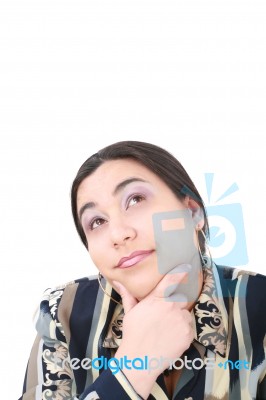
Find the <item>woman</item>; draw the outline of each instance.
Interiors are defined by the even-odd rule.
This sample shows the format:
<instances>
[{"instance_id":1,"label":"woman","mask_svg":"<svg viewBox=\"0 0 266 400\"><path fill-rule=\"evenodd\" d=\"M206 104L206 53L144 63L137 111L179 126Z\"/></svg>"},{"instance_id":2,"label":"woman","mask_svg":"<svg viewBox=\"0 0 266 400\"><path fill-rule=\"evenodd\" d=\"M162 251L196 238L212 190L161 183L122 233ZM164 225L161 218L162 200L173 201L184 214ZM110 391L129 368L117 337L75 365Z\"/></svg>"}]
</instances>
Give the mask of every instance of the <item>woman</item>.
<instances>
[{"instance_id":1,"label":"woman","mask_svg":"<svg viewBox=\"0 0 266 400\"><path fill-rule=\"evenodd\" d=\"M195 186L182 166L170 153L152 144L133 141L124 141L108 146L86 160L79 170L72 186L72 212L77 230L99 272L99 276L84 278L45 292L36 326L38 334L31 353L21 399L84 399L88 400L169 399L195 400L208 399L266 399L265 357L266 307L266 278L262 275L215 265L205 254L205 239L208 232L208 224L203 202Z\"/></svg>"}]
</instances>

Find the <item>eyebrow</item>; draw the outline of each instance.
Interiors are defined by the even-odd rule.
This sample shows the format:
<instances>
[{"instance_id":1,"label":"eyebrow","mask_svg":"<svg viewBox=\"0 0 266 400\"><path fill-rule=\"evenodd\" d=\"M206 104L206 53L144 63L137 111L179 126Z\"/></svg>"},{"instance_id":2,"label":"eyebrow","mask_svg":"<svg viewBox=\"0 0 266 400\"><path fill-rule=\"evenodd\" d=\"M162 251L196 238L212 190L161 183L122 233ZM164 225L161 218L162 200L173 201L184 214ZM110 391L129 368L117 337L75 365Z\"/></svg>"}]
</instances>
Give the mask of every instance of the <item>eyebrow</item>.
<instances>
[{"instance_id":1,"label":"eyebrow","mask_svg":"<svg viewBox=\"0 0 266 400\"><path fill-rule=\"evenodd\" d=\"M128 185L133 182L139 182L150 183L140 178L133 177L131 178L126 179L118 184L117 185L114 190L112 194L114 196L118 194L122 189ZM82 206L79 212L79 217L80 221L83 214L86 209L90 209L96 207L97 203L93 202L88 202Z\"/></svg>"}]
</instances>

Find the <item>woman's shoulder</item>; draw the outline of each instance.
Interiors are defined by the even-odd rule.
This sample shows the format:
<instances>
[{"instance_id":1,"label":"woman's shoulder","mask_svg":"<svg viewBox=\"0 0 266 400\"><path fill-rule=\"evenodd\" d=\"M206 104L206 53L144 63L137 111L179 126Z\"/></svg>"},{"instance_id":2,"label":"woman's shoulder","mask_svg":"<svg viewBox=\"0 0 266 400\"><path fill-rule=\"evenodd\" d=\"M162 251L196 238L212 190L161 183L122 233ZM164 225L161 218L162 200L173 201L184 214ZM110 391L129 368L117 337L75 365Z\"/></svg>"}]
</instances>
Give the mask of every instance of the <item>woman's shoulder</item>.
<instances>
[{"instance_id":1,"label":"woman's shoulder","mask_svg":"<svg viewBox=\"0 0 266 400\"><path fill-rule=\"evenodd\" d=\"M99 283L96 275L85 277L69 281L63 284L48 288L43 293L39 307L39 312L37 313L36 326L37 330L41 336L48 337L48 331L54 330L53 336L64 342L66 334L69 330L70 321L78 322L81 317L89 323L94 315L96 301L99 289Z\"/></svg>"},{"instance_id":2,"label":"woman's shoulder","mask_svg":"<svg viewBox=\"0 0 266 400\"><path fill-rule=\"evenodd\" d=\"M227 297L237 298L241 304L243 299L245 299L245 303L247 307L251 308L253 312L262 308L266 309L266 276L260 273L247 269L237 268L225 266L217 265L216 266L219 278L220 284L223 294Z\"/></svg>"},{"instance_id":3,"label":"woman's shoulder","mask_svg":"<svg viewBox=\"0 0 266 400\"><path fill-rule=\"evenodd\" d=\"M235 281L235 283L242 281L245 282L251 281L256 282L260 282L265 285L266 283L266 276L258 272L253 271L248 269L244 269L235 267L220 265L215 264L217 270L219 275L220 279L222 279L230 281Z\"/></svg>"},{"instance_id":4,"label":"woman's shoulder","mask_svg":"<svg viewBox=\"0 0 266 400\"><path fill-rule=\"evenodd\" d=\"M97 275L93 275L81 278L80 278L58 285L45 289L42 295L40 303L40 313L49 313L52 317L57 319L59 311L63 314L68 311L66 309L72 308L76 302L83 302L85 298L87 302L88 301L93 302L97 295L99 288L99 284L98 280Z\"/></svg>"},{"instance_id":5,"label":"woman's shoulder","mask_svg":"<svg viewBox=\"0 0 266 400\"><path fill-rule=\"evenodd\" d=\"M92 275L86 277L80 278L61 284L49 287L44 290L42 296L41 302L54 302L59 300L63 297L67 295L71 297L70 295L75 296L80 290L88 292L98 290L99 286L97 275Z\"/></svg>"},{"instance_id":6,"label":"woman's shoulder","mask_svg":"<svg viewBox=\"0 0 266 400\"><path fill-rule=\"evenodd\" d=\"M96 285L98 285L98 276L96 275L90 275L92 276L88 276L80 278L79 278L59 284L49 287L44 290L43 295L44 296L58 292L63 292L66 290L70 290L77 287L81 286L86 287L92 287Z\"/></svg>"}]
</instances>

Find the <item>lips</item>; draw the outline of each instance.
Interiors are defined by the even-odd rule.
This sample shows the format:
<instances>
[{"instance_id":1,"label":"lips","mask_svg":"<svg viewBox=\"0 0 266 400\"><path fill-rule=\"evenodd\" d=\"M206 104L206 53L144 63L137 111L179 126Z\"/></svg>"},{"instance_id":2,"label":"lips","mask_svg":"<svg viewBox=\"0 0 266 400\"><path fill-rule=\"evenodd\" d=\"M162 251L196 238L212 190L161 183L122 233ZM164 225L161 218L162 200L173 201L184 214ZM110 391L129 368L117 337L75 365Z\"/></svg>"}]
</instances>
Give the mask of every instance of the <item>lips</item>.
<instances>
[{"instance_id":1,"label":"lips","mask_svg":"<svg viewBox=\"0 0 266 400\"><path fill-rule=\"evenodd\" d=\"M136 251L132 253L129 257L125 257L121 258L118 264L117 263L117 267L122 268L127 268L132 266L136 264L144 259L150 255L153 251L154 250L147 250L149 251L142 250L140 251Z\"/></svg>"}]
</instances>

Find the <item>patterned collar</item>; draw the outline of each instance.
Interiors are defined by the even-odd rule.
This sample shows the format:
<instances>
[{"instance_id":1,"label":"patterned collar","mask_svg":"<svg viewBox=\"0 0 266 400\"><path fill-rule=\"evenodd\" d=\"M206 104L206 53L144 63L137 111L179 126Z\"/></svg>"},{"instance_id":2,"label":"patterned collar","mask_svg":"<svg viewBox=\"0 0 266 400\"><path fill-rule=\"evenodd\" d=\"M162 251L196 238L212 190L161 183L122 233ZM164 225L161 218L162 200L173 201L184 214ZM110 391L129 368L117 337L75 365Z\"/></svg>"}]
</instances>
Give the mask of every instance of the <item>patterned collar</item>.
<instances>
[{"instance_id":1,"label":"patterned collar","mask_svg":"<svg viewBox=\"0 0 266 400\"><path fill-rule=\"evenodd\" d=\"M203 285L201 293L192 311L191 312L194 317L194 339L208 349L225 357L226 353L227 341L228 317L222 293L220 281L216 266L210 259L206 258L205 264L203 267ZM122 329L124 312L121 304L117 304L106 336L102 347L115 349L119 347L122 339Z\"/></svg>"}]
</instances>

